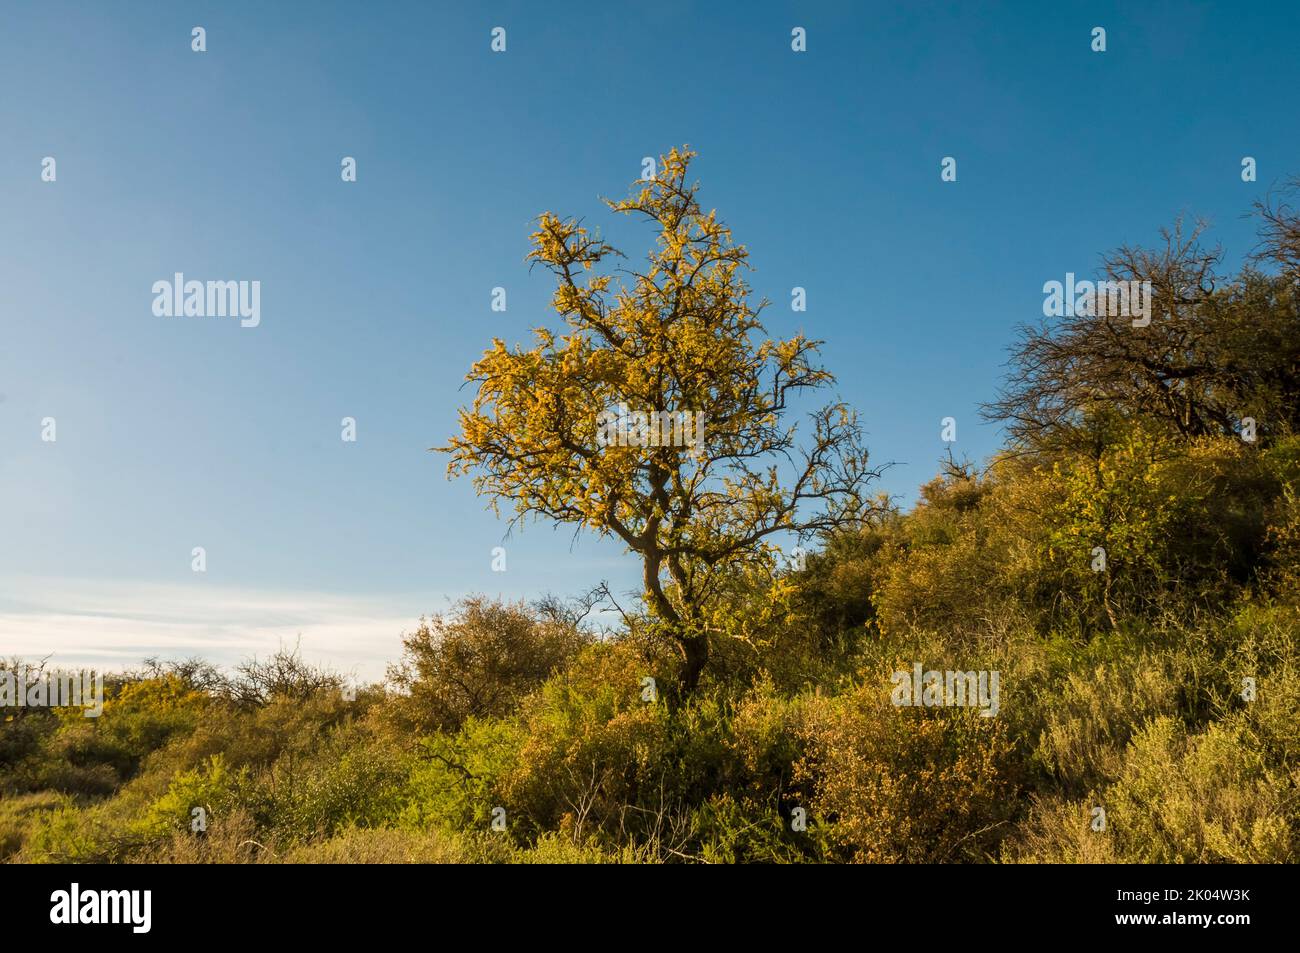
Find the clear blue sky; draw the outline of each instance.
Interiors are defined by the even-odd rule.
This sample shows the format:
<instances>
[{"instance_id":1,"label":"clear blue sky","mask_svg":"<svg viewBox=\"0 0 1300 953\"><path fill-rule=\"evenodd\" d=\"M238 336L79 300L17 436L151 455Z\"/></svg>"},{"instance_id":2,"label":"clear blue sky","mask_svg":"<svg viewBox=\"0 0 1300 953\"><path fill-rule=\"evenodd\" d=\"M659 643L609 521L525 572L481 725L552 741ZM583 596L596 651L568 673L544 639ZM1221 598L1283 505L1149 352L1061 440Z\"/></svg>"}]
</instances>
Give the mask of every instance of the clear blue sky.
<instances>
[{"instance_id":1,"label":"clear blue sky","mask_svg":"<svg viewBox=\"0 0 1300 953\"><path fill-rule=\"evenodd\" d=\"M958 451L983 459L999 437L975 412L995 391L1015 325L1041 315L1043 282L1096 269L1099 253L1122 243L1147 243L1181 211L1210 218L1232 264L1251 249L1250 203L1300 165L1294 94L1300 87L1300 3L1089 4L643 3L570 4L6 2L0 11L0 653L50 651L62 662L130 663L145 654L203 652L224 661L300 631L309 652L368 673L396 651L399 628L468 590L517 595L577 591L604 578L631 589L636 564L618 548L535 524L507 541L508 572L492 573L489 556L504 530L464 481L447 482L443 457L426 452L452 432L465 371L494 335L518 342L548 316L548 276L524 265L530 221L547 209L613 226L598 197L622 195L646 156L689 142L706 207L715 207L751 251L755 294L770 297L769 330L820 337L840 395L860 409L876 459L898 461L882 486L909 501L940 458L939 419L958 418ZM262 325L153 316L151 285L180 271L192 278L260 280ZM340 181L341 157L357 157L358 183ZM358 419L356 444L338 439L342 416ZM1241 182L1241 157L1257 158L1259 182ZM507 28L507 53L489 51L492 27ZM793 285L808 289L807 313L789 309ZM508 312L490 311L490 290L508 288ZM942 157L958 159L958 181L940 182ZM192 547L207 548L208 573L191 572ZM191 27L207 29L207 53L191 52ZM40 420L57 418L57 443L41 442ZM56 157L58 182L41 182L42 157ZM616 229L638 255L650 234ZM807 53L790 51L792 27L807 29ZM1106 27L1107 52L1091 52L1092 27Z\"/></svg>"}]
</instances>

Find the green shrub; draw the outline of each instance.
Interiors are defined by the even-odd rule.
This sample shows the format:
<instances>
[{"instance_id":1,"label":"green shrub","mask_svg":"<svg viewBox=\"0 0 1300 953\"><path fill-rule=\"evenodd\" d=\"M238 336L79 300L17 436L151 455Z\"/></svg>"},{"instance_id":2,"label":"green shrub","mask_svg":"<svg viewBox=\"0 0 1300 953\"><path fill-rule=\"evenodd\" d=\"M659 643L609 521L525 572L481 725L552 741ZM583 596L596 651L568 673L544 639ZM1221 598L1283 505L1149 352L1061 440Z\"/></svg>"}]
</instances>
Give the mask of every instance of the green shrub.
<instances>
[{"instance_id":1,"label":"green shrub","mask_svg":"<svg viewBox=\"0 0 1300 953\"><path fill-rule=\"evenodd\" d=\"M1289 776L1269 766L1235 719L1226 725L1215 724L1199 735L1191 735L1174 719L1162 716L1135 736L1120 779L1105 795L1110 825L1114 828L1120 856L1130 863L1254 863L1297 862L1296 773Z\"/></svg>"},{"instance_id":2,"label":"green shrub","mask_svg":"<svg viewBox=\"0 0 1300 953\"><path fill-rule=\"evenodd\" d=\"M1126 746L1132 734L1151 718L1176 712L1177 688L1157 658L1143 653L1121 664L1101 663L1094 668L1069 673L1057 689L1057 697L1045 701L1044 726L1038 746L1038 756L1057 781L1063 793L1079 796L1117 779L1124 762Z\"/></svg>"},{"instance_id":3,"label":"green shrub","mask_svg":"<svg viewBox=\"0 0 1300 953\"><path fill-rule=\"evenodd\" d=\"M541 618L522 603L513 605L472 596L460 601L451 613L421 621L416 631L404 637L403 661L390 669L390 678L404 695L394 703L397 715L421 732L458 729L468 717L504 716L513 710L522 698L569 662L588 640L574 625L557 618Z\"/></svg>"},{"instance_id":4,"label":"green shrub","mask_svg":"<svg viewBox=\"0 0 1300 953\"><path fill-rule=\"evenodd\" d=\"M970 708L895 707L891 704L887 678L882 677L836 698L812 706L802 735L809 753L797 763L795 776L818 823L829 825L828 838L856 862L938 862L979 859L997 842L999 828L1008 822L1015 789L1003 773L1011 752L1004 723L995 717L986 719Z\"/></svg>"}]
</instances>

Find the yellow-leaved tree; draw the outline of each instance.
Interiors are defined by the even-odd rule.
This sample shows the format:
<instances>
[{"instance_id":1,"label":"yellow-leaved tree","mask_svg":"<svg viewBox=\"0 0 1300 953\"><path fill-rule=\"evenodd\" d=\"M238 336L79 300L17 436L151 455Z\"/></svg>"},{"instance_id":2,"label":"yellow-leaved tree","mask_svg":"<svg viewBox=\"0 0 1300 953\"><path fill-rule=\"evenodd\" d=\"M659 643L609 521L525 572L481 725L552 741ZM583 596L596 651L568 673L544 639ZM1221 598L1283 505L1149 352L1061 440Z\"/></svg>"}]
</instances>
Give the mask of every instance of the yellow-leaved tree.
<instances>
[{"instance_id":1,"label":"yellow-leaved tree","mask_svg":"<svg viewBox=\"0 0 1300 953\"><path fill-rule=\"evenodd\" d=\"M607 269L621 254L574 219L541 214L528 259L549 269L558 281L552 304L568 327L560 334L538 327L535 346L527 351L496 338L466 378L478 386L473 405L460 411L460 432L439 450L450 454L449 475L473 473L476 487L498 513L503 502L519 518L544 518L620 539L643 563L644 598L654 625L675 644L681 659L674 695L678 700L696 688L719 630L707 612L731 574L771 562L780 536L811 534L865 518L873 504L865 491L877 472L870 469L855 412L839 401L814 410L806 440L783 420L796 393L829 385L834 378L814 362L819 342L798 335L788 340L769 340L758 316L767 302L750 305L746 253L712 211L704 213L686 176L694 153L684 148L662 156L656 178L635 183L627 200L605 202L615 212L638 217L658 230L657 241L642 269Z\"/></svg>"}]
</instances>

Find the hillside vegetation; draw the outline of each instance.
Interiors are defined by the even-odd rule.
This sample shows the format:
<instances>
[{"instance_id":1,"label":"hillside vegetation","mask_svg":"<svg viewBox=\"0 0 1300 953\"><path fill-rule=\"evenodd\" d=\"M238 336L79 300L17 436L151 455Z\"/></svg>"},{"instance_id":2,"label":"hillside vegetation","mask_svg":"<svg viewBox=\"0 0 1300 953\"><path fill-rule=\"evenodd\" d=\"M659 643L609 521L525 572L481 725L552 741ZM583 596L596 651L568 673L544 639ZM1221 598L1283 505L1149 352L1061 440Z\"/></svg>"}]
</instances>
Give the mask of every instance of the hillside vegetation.
<instances>
[{"instance_id":1,"label":"hillside vegetation","mask_svg":"<svg viewBox=\"0 0 1300 953\"><path fill-rule=\"evenodd\" d=\"M823 381L802 338L722 355L709 341L759 330L755 311L736 310L742 257L682 184L689 153L669 155L663 182L614 210L648 212L668 236L646 281L678 283L598 306L600 287L561 283L556 306L568 321L609 332L599 347L543 339L537 352L490 351L472 377L493 392L466 415L456 465L484 478L483 491L598 532L628 531L628 548L650 566L643 599L608 593L514 604L474 596L417 625L385 682L353 690L289 650L224 673L200 661L153 661L112 679L101 718L72 709L5 709L0 727L0 857L19 862L987 862L1264 863L1300 861L1300 227L1286 204L1260 207L1261 246L1241 272L1227 276L1199 233L1173 229L1160 249L1122 249L1105 260L1108 275L1152 281L1157 309L1148 328L1096 316L1027 327L1012 350L1011 374L987 414L1007 424L1005 452L979 464L949 458L908 511L860 492L868 478L853 422L840 407L816 424L808 464L831 507L805 519L803 503L743 470L727 495L690 486L691 467L734 473L744 455L721 428L715 458L690 458L676 447L590 460L571 432L552 434L520 393L636 399L651 407L654 393L616 394L612 386L674 387L702 402L722 399L692 379L747 381L763 368L812 388ZM924 670L998 673L997 715L966 705L897 705L893 675ZM745 383L725 397L743 432L781 453L780 403ZM538 253L564 274L600 259L584 234L544 218ZM672 357L680 380L628 369L635 339ZM505 465L520 434L550 469L530 483ZM777 532L802 532L810 554L793 561L776 550ZM656 320L680 337L663 342L646 322L648 303L674 301ZM618 626L597 631L591 609L618 599ZM708 284L682 285L686 265L723 267Z\"/></svg>"}]
</instances>

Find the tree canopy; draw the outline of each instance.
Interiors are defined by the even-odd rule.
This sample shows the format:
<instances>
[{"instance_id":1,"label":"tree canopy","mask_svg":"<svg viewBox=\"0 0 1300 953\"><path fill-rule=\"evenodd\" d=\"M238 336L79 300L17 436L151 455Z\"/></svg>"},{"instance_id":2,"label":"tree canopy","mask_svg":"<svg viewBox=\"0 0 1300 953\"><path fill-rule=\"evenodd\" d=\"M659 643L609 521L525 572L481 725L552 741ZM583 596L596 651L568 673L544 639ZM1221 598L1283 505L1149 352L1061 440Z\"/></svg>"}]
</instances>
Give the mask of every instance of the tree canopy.
<instances>
[{"instance_id":1,"label":"tree canopy","mask_svg":"<svg viewBox=\"0 0 1300 953\"><path fill-rule=\"evenodd\" d=\"M816 362L819 342L798 334L786 340L768 338L744 277L749 255L713 211L705 212L686 176L694 153L684 148L662 156L655 179L634 183L628 199L606 202L613 212L641 219L656 230L656 241L642 268L607 268L626 257L576 219L540 215L529 260L555 275L554 309L567 325L561 334L538 327L534 346L524 351L497 338L468 374L478 391L448 447L451 474L473 473L478 491L522 517L536 516L617 538L642 559L644 591L651 613L682 654L681 689L693 689L708 658L711 630L705 611L729 573L770 557L777 534L805 534L860 520L870 505L866 491L873 476L855 411L834 401L813 412L806 441L786 419L794 394L828 387L834 378ZM701 441L649 440L645 421L633 422L631 441L608 441L602 438L601 419L666 413L703 421Z\"/></svg>"}]
</instances>

